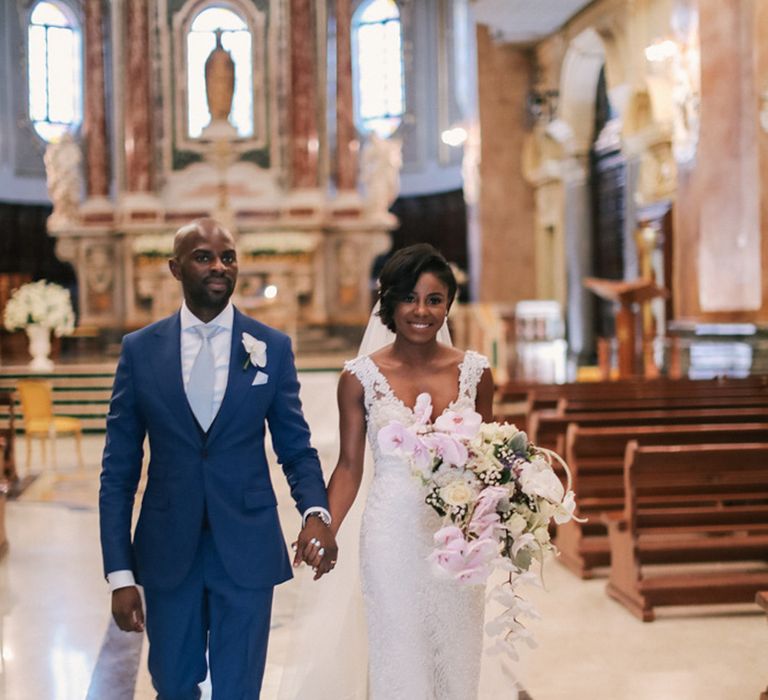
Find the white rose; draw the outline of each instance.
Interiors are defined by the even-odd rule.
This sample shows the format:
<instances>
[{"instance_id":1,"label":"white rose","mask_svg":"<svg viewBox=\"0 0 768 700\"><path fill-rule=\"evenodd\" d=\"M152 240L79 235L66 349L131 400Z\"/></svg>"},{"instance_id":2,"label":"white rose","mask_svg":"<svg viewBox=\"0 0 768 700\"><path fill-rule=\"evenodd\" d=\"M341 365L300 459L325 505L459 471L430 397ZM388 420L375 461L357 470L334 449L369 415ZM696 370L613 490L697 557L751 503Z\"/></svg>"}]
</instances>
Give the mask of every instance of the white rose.
<instances>
[{"instance_id":1,"label":"white rose","mask_svg":"<svg viewBox=\"0 0 768 700\"><path fill-rule=\"evenodd\" d=\"M440 489L440 496L444 502L451 506L462 506L466 505L473 500L475 495L474 491L466 481L462 480L458 480L450 483Z\"/></svg>"}]
</instances>

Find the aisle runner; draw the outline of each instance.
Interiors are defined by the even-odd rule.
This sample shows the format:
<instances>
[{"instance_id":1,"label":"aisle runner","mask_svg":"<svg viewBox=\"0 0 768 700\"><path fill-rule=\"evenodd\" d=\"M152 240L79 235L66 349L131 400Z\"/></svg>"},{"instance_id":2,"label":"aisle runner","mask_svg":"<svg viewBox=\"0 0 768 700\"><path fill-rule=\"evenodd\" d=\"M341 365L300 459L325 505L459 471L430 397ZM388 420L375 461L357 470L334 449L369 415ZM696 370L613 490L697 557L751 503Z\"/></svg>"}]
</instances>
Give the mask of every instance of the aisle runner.
<instances>
[{"instance_id":1,"label":"aisle runner","mask_svg":"<svg viewBox=\"0 0 768 700\"><path fill-rule=\"evenodd\" d=\"M144 634L121 631L111 617L106 634L96 662L86 700L133 700L144 638Z\"/></svg>"}]
</instances>

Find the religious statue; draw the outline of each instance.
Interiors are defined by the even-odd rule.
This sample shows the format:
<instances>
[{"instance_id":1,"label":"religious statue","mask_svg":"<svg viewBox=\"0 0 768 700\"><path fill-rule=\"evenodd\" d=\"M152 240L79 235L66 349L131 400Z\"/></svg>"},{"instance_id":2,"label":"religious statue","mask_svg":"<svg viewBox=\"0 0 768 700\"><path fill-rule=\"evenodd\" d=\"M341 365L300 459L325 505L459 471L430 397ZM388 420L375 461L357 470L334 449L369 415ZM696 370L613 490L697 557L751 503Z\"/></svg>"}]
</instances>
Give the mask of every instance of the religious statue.
<instances>
[{"instance_id":1,"label":"religious statue","mask_svg":"<svg viewBox=\"0 0 768 700\"><path fill-rule=\"evenodd\" d=\"M82 158L80 149L71 133L66 131L59 140L50 142L47 147L44 156L48 190L53 206L53 213L48 219L48 229L61 229L72 223L77 221L82 185L82 177L80 168Z\"/></svg>"},{"instance_id":2,"label":"religious statue","mask_svg":"<svg viewBox=\"0 0 768 700\"><path fill-rule=\"evenodd\" d=\"M399 193L400 183L399 175L402 164L401 145L400 140L384 139L375 133L371 133L362 151L360 164L361 172L361 180L365 187L367 208L370 214L388 220L393 218L388 212L389 207L393 204Z\"/></svg>"},{"instance_id":3,"label":"religious statue","mask_svg":"<svg viewBox=\"0 0 768 700\"><path fill-rule=\"evenodd\" d=\"M216 46L205 61L205 81L208 106L212 122L227 120L231 109L235 79L235 65L230 53L222 47L222 29L217 29L215 33L216 37Z\"/></svg>"},{"instance_id":4,"label":"religious statue","mask_svg":"<svg viewBox=\"0 0 768 700\"><path fill-rule=\"evenodd\" d=\"M667 140L649 146L640 154L639 165L639 171L634 199L637 206L644 206L658 202L673 199L677 181L677 167L672 151L672 146Z\"/></svg>"}]
</instances>

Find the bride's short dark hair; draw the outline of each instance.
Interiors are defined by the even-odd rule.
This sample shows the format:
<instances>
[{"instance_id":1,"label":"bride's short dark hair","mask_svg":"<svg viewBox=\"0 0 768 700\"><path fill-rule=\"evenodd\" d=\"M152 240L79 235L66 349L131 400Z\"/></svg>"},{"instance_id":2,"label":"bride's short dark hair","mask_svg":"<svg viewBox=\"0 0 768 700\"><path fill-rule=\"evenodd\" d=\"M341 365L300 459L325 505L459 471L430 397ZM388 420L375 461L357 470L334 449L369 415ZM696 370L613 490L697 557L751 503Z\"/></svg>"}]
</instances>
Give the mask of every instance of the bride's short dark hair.
<instances>
[{"instance_id":1,"label":"bride's short dark hair","mask_svg":"<svg viewBox=\"0 0 768 700\"><path fill-rule=\"evenodd\" d=\"M422 274L428 272L434 274L448 288L448 308L452 304L458 288L452 269L439 251L429 244L421 243L403 248L395 252L387 261L383 267L379 279L380 285L379 292L380 308L379 315L382 322L390 331L395 332L394 315L397 304L406 298L413 290Z\"/></svg>"}]
</instances>

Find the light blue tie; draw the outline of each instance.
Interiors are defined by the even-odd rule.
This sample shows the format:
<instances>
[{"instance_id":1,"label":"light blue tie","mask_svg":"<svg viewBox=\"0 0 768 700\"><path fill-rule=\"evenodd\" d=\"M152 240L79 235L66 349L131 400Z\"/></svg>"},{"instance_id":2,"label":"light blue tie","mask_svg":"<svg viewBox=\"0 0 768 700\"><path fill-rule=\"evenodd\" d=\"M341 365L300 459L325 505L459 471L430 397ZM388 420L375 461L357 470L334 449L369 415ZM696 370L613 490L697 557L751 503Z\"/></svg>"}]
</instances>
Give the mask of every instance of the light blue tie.
<instances>
[{"instance_id":1,"label":"light blue tie","mask_svg":"<svg viewBox=\"0 0 768 700\"><path fill-rule=\"evenodd\" d=\"M192 329L201 336L202 341L201 346L192 366L187 391L187 397L191 408L202 429L207 432L213 420L213 402L215 378L215 366L214 357L210 341L213 336L218 332L218 326L209 327L201 325Z\"/></svg>"}]
</instances>

